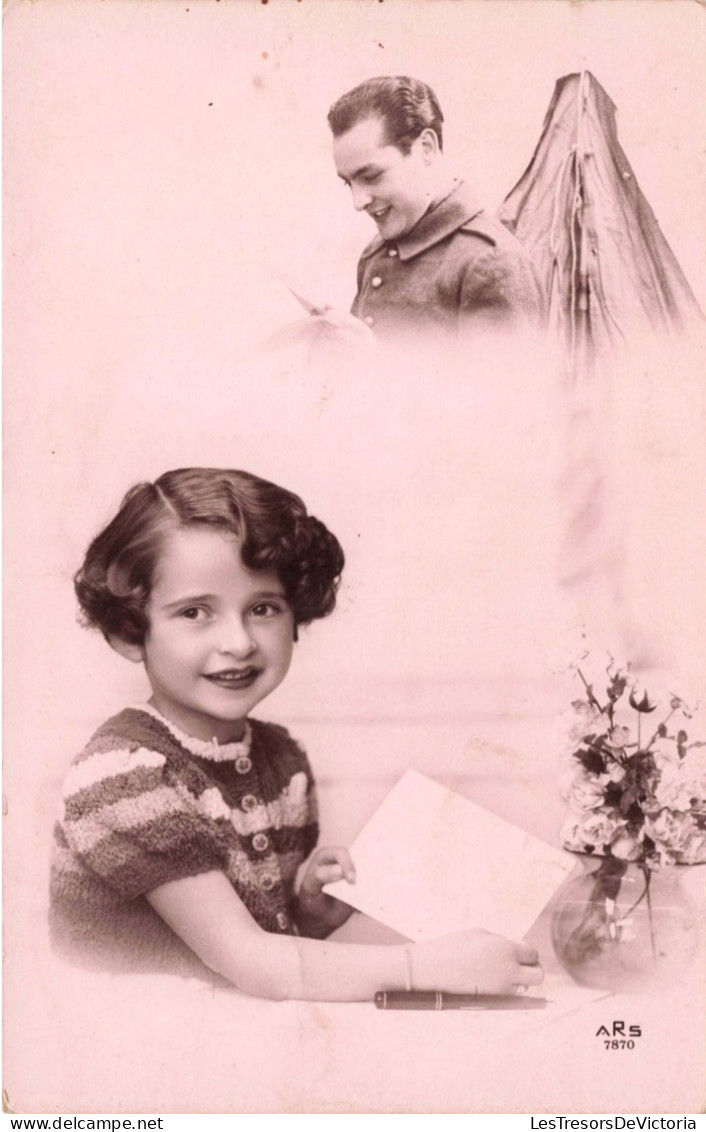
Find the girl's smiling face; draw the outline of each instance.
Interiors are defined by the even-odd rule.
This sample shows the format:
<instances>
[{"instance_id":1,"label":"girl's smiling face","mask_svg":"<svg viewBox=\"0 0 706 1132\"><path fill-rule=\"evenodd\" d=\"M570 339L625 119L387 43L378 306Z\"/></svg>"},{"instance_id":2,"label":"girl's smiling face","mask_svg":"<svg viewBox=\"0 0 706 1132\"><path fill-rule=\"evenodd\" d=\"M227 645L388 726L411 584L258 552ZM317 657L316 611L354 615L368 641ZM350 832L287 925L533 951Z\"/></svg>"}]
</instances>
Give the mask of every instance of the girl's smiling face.
<instances>
[{"instance_id":1,"label":"girl's smiling face","mask_svg":"<svg viewBox=\"0 0 706 1132\"><path fill-rule=\"evenodd\" d=\"M150 625L143 646L123 646L119 651L143 662L153 691L151 702L162 714L195 738L225 742L242 739L247 714L283 681L291 661L294 636L294 617L277 573L270 570L248 570L242 563L237 537L208 527L192 526L169 532L160 554L146 611Z\"/></svg>"}]
</instances>

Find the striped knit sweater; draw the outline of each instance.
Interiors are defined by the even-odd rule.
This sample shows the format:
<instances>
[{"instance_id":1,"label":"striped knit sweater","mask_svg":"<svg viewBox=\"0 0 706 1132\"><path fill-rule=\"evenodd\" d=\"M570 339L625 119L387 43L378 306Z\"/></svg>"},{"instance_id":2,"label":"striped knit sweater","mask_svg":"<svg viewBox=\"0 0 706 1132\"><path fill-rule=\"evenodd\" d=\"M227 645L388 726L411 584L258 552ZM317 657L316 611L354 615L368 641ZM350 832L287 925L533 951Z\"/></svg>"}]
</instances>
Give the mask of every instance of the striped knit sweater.
<instances>
[{"instance_id":1,"label":"striped knit sweater","mask_svg":"<svg viewBox=\"0 0 706 1132\"><path fill-rule=\"evenodd\" d=\"M220 746L187 736L148 705L126 709L105 723L73 762L64 786L62 811L56 825L51 876L51 928L55 946L88 964L133 969L177 968L194 974L206 970L154 912L143 894L164 883L215 869L223 871L256 921L268 932L296 934L295 873L316 844L318 833L315 788L307 757L281 726L251 719L243 741Z\"/></svg>"}]
</instances>

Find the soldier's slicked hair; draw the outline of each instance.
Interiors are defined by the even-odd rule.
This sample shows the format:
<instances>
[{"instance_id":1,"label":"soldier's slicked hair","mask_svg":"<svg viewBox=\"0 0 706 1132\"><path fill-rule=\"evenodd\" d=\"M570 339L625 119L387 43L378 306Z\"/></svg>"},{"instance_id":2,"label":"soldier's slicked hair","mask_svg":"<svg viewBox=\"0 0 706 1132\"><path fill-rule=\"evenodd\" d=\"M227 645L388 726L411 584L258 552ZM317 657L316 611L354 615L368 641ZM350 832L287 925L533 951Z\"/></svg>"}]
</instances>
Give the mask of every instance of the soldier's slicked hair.
<instances>
[{"instance_id":1,"label":"soldier's slicked hair","mask_svg":"<svg viewBox=\"0 0 706 1132\"><path fill-rule=\"evenodd\" d=\"M425 129L432 129L437 135L440 151L443 147L443 115L435 94L427 84L407 76L384 76L367 80L340 97L331 108L328 114L328 121L334 137L338 137L363 120L378 117L384 119L387 144L395 146L404 154L408 154L413 143Z\"/></svg>"}]
</instances>

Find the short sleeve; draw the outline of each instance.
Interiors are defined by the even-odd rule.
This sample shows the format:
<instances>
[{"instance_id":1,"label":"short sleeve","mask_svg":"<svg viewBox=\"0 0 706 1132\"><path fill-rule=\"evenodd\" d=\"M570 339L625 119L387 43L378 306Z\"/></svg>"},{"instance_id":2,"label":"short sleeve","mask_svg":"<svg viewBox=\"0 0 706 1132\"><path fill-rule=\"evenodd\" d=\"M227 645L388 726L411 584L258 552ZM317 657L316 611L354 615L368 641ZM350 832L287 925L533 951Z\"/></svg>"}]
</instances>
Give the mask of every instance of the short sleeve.
<instances>
[{"instance_id":1,"label":"short sleeve","mask_svg":"<svg viewBox=\"0 0 706 1132\"><path fill-rule=\"evenodd\" d=\"M319 811L317 789L313 777L309 771L308 784L306 796L306 809L305 820L303 824L304 832L304 846L303 850L306 858L313 851L317 844L319 836Z\"/></svg>"},{"instance_id":2,"label":"short sleeve","mask_svg":"<svg viewBox=\"0 0 706 1132\"><path fill-rule=\"evenodd\" d=\"M169 881L225 867L225 852L216 823L198 809L186 786L167 775L165 756L144 746L93 752L73 766L65 781L61 827L67 846L82 867L105 883L122 898L131 899Z\"/></svg>"}]
</instances>

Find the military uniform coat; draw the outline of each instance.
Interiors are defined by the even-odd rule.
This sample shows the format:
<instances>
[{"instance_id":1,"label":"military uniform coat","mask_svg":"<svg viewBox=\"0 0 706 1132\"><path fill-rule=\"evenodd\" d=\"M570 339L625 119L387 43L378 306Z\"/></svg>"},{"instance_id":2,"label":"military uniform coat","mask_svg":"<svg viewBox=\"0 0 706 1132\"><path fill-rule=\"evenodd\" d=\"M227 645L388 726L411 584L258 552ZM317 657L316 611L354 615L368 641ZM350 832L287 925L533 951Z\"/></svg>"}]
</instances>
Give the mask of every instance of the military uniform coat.
<instances>
[{"instance_id":1,"label":"military uniform coat","mask_svg":"<svg viewBox=\"0 0 706 1132\"><path fill-rule=\"evenodd\" d=\"M383 338L407 331L451 334L542 325L545 306L539 278L532 261L517 239L472 199L466 186L461 181L448 195L428 210L411 230L397 240L385 242L379 236L364 250L358 266L358 292L351 311Z\"/></svg>"}]
</instances>

